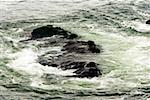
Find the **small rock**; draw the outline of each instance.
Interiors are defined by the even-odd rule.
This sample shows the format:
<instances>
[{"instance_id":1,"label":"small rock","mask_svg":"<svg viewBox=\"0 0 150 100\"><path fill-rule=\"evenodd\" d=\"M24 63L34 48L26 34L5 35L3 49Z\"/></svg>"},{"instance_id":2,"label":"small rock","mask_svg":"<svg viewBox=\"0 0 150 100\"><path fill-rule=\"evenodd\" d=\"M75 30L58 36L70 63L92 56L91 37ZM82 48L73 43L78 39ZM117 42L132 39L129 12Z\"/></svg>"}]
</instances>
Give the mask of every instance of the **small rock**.
<instances>
[{"instance_id":1,"label":"small rock","mask_svg":"<svg viewBox=\"0 0 150 100\"><path fill-rule=\"evenodd\" d=\"M77 35L63 29L59 27L55 27L52 25L46 25L48 26L44 26L34 29L31 34L32 35L31 39L34 39L46 37L50 37L54 35L59 35L63 37L63 38L72 39L79 37Z\"/></svg>"},{"instance_id":2,"label":"small rock","mask_svg":"<svg viewBox=\"0 0 150 100\"><path fill-rule=\"evenodd\" d=\"M93 77L97 77L103 74L101 72L100 70L95 62L91 62L89 63L83 68L81 68L75 71L74 73L78 74L77 75L77 77L83 77L81 78L85 77L92 78Z\"/></svg>"},{"instance_id":3,"label":"small rock","mask_svg":"<svg viewBox=\"0 0 150 100\"><path fill-rule=\"evenodd\" d=\"M97 47L93 41L89 41L85 42L86 41L68 41L65 46L64 45L62 50L64 50L65 52L65 50L69 52L82 53L100 53L101 50Z\"/></svg>"},{"instance_id":4,"label":"small rock","mask_svg":"<svg viewBox=\"0 0 150 100\"><path fill-rule=\"evenodd\" d=\"M150 24L150 20L148 20L147 19L146 24Z\"/></svg>"},{"instance_id":5,"label":"small rock","mask_svg":"<svg viewBox=\"0 0 150 100\"><path fill-rule=\"evenodd\" d=\"M73 62L71 61L67 63L68 62L66 62L62 64L61 63L61 67L63 70L72 69L84 68L84 67L86 63L87 62Z\"/></svg>"}]
</instances>

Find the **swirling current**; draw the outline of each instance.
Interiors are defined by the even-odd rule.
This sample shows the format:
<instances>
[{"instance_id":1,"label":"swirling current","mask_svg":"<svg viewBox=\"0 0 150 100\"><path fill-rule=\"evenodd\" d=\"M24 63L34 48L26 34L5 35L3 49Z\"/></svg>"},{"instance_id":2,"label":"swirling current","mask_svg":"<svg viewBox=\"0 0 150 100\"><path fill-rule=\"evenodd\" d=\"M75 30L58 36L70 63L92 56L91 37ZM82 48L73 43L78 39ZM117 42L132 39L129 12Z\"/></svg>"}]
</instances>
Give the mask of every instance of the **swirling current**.
<instances>
[{"instance_id":1,"label":"swirling current","mask_svg":"<svg viewBox=\"0 0 150 100\"><path fill-rule=\"evenodd\" d=\"M150 0L0 0L0 100L150 100L150 34L150 25L144 23L150 18ZM97 54L91 59L100 64L99 67L101 68L103 75L98 77L90 78L66 78L65 75L73 75L72 70L62 70L57 68L40 65L37 61L38 56L45 53L48 50L55 50L59 51L61 47L40 48L39 46L40 42L34 41L27 43L23 43L18 41L28 38L33 29L49 24L57 26L77 34L81 37L82 40L92 40L97 44L102 46L103 50L102 54Z\"/></svg>"}]
</instances>

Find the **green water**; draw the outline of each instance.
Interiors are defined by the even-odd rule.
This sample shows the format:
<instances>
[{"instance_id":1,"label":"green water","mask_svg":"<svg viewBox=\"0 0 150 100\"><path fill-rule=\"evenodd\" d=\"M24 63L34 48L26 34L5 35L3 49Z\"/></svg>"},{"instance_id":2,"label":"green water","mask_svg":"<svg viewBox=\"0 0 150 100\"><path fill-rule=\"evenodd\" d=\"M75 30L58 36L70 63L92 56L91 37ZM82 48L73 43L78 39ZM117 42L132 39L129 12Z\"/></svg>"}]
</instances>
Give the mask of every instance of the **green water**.
<instances>
[{"instance_id":1,"label":"green water","mask_svg":"<svg viewBox=\"0 0 150 100\"><path fill-rule=\"evenodd\" d=\"M2 6L0 8L2 14L1 17L0 26L0 85L2 100L10 100L11 98L14 100L49 100L53 99L75 100L142 100L149 100L150 96L149 92L150 90L150 53L150 40L149 36L150 30L150 25L146 25L145 22L149 18L150 14L149 9L150 9L149 0L140 0L134 1L130 0L122 1L104 0L100 1L96 0L94 1L90 0L66 1L32 1L26 0L28 1L0 1ZM96 44L101 45L103 49L103 53L93 56L89 55L85 56L101 65L99 65L104 75L90 79L84 78L67 78L63 76L72 74L72 71L63 71L59 69L40 65L37 61L38 56L45 53L48 50L55 50L59 51L60 47L39 48L39 44L42 42L32 41L29 43L21 43L18 41L29 38L31 32L34 28L45 25L50 24L61 27L65 29L81 36L81 40L92 40L96 42ZM49 76L45 77L45 74L50 74ZM32 6L32 8L28 8L28 6Z\"/></svg>"}]
</instances>

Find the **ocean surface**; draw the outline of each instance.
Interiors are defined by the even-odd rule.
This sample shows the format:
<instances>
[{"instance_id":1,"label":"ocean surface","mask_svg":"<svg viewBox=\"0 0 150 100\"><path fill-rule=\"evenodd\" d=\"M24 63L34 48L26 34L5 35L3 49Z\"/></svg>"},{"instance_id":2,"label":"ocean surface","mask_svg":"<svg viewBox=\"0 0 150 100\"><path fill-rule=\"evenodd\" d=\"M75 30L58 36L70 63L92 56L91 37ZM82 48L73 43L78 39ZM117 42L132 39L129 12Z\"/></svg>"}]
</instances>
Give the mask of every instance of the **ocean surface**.
<instances>
[{"instance_id":1,"label":"ocean surface","mask_svg":"<svg viewBox=\"0 0 150 100\"><path fill-rule=\"evenodd\" d=\"M0 100L150 100L150 25L145 24L146 20L150 20L150 0L0 0ZM48 66L42 66L37 62L38 56L44 54L48 50L59 50L60 46L56 47L42 48L38 47L39 42L35 41L28 43L21 43L20 40L28 39L32 30L40 26L44 26L45 25L54 25L79 35L84 40L93 40L97 44L102 46L103 52L100 54L95 55L94 60L101 65L98 66L102 69L103 76L91 78L66 78L65 75L73 75L72 70L68 70L64 71L60 69ZM45 75L49 74L49 76Z\"/></svg>"}]
</instances>

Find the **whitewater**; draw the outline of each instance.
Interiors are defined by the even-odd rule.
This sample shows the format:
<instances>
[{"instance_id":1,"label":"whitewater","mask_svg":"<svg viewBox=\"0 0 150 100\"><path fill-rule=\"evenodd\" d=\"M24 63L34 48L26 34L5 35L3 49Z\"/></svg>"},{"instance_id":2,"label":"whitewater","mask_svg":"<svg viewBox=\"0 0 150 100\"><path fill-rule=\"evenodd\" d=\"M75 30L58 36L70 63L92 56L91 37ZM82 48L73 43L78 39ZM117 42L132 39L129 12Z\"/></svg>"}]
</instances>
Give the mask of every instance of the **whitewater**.
<instances>
[{"instance_id":1,"label":"whitewater","mask_svg":"<svg viewBox=\"0 0 150 100\"><path fill-rule=\"evenodd\" d=\"M150 100L150 29L150 25L144 23L150 18L150 0L0 0L0 100ZM52 51L56 51L61 55L61 47L57 46L56 47L40 48L41 41L32 41L28 43L18 42L21 40L28 39L32 30L40 26L49 25L48 24L57 26L70 31L81 36L81 40L92 40L97 44L102 46L103 50L102 54L97 54L91 59L98 63L102 71L102 76L91 78L66 78L65 75L74 75L73 70L63 70L56 68L42 65L37 62L38 57L50 50Z\"/></svg>"}]
</instances>

